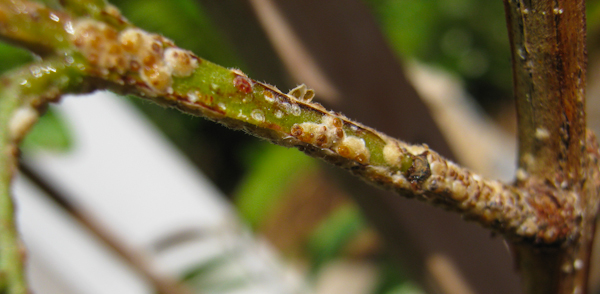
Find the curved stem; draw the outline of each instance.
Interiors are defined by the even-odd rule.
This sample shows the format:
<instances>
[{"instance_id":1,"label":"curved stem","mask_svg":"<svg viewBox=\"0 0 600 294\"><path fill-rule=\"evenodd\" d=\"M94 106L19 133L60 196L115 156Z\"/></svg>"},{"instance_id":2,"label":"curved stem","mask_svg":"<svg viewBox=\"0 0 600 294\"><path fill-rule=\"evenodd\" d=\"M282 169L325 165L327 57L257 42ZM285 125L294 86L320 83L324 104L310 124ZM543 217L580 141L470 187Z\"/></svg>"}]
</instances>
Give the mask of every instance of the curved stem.
<instances>
[{"instance_id":1,"label":"curved stem","mask_svg":"<svg viewBox=\"0 0 600 294\"><path fill-rule=\"evenodd\" d=\"M178 48L169 39L134 28L122 28L85 17L72 19L66 16L59 20L65 24L51 35L60 35L71 43L66 52L72 51L71 57L89 77L93 77L95 86L114 90L126 94L134 94L164 105L175 107L185 112L206 117L232 128L241 129L280 145L299 148L308 154L344 168L376 185L397 191L401 195L417 199L460 212L465 216L515 239L527 239L534 243L559 244L567 240L575 233L575 216L568 208L573 206L574 197L549 189L546 197L559 199L557 206L566 208L564 213L548 216L546 210L548 202L532 203L525 200L540 187L515 188L493 180L487 180L443 158L425 145L409 145L324 108L296 91L292 95L283 93L274 87L251 79L238 70L224 68L200 58L185 50ZM120 13L105 14L120 19ZM13 39L21 36L4 35ZM39 19L38 23L53 20Z\"/></svg>"},{"instance_id":2,"label":"curved stem","mask_svg":"<svg viewBox=\"0 0 600 294\"><path fill-rule=\"evenodd\" d=\"M173 42L159 35L148 33L129 25L116 9L100 0L65 0L66 13L61 13L23 0L0 3L0 37L34 49L38 45L50 54L64 56L22 70L4 82L6 110L5 123L1 125L3 154L4 204L9 208L8 186L15 164L16 143L37 116L37 109L78 81L64 72L70 72L91 82L94 87L114 90L126 94L133 94L160 104L177 108L187 113L204 116L232 128L240 129L280 145L299 148L308 154L344 168L373 184L396 191L403 196L415 198L455 211L503 234L514 242L529 293L570 293L585 288L588 249L593 231L593 220L597 213L600 178L598 167L598 147L593 135L585 133L583 89L585 85L585 24L583 0L572 2L565 0L505 0L514 58L515 82L519 112L520 166L517 184L512 186L483 178L443 158L425 145L409 145L324 108L320 104L311 102L307 89L300 88L286 95L272 86L251 79L238 70L223 68L175 46ZM14 225L8 212L6 232L7 244L15 244ZM16 256L14 247L8 247L9 256ZM11 26L25 29L10 30Z\"/></svg>"},{"instance_id":3,"label":"curved stem","mask_svg":"<svg viewBox=\"0 0 600 294\"><path fill-rule=\"evenodd\" d=\"M37 119L40 112L48 102L57 98L65 91L74 91L76 86L82 83L81 73L76 66L67 65L62 59L55 58L47 61L32 64L21 69L4 75L0 77L0 278L6 292L2 293L16 294L27 293L27 289L23 269L23 262L24 254L14 222L14 206L11 198L10 185L13 176L17 169L18 143Z\"/></svg>"}]
</instances>

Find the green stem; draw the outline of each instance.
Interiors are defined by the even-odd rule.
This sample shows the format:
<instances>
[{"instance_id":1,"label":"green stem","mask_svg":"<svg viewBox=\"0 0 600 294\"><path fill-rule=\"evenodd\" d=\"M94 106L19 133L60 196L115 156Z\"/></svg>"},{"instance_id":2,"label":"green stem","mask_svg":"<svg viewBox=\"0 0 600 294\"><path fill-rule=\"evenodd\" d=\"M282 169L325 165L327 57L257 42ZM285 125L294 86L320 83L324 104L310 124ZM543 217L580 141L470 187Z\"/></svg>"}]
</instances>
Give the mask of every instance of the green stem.
<instances>
[{"instance_id":1,"label":"green stem","mask_svg":"<svg viewBox=\"0 0 600 294\"><path fill-rule=\"evenodd\" d=\"M9 121L5 118L12 117L11 112L17 108L19 103L12 91L7 91L3 89L0 104L0 110L2 113L0 123L0 149L2 152L0 155L0 271L3 275L4 284L6 284L6 292L11 294L26 293L26 285L23 270L22 256L19 241L14 222L13 204L10 195L10 184L16 165L17 150L14 144L10 144L7 131Z\"/></svg>"},{"instance_id":2,"label":"green stem","mask_svg":"<svg viewBox=\"0 0 600 294\"><path fill-rule=\"evenodd\" d=\"M8 73L0 77L0 278L6 294L27 294L27 288L23 270L23 253L14 221L14 207L10 191L10 185L17 167L18 149L17 145L34 122L48 101L52 101L65 91L73 91L83 82L81 73L73 62L69 65L62 59L55 58L50 60L29 65L19 70Z\"/></svg>"},{"instance_id":3,"label":"green stem","mask_svg":"<svg viewBox=\"0 0 600 294\"><path fill-rule=\"evenodd\" d=\"M558 206L567 208L564 213L548 215L543 208L549 203L530 203L527 199L538 190L528 188L515 188L493 180L487 180L445 159L426 146L406 144L336 113L324 109L320 104L309 101L306 96L285 94L272 86L251 79L237 70L223 68L176 47L173 42L161 36L130 27L112 26L120 17L120 13L106 13L106 17L115 19L104 22L86 17L77 18L63 17L64 26L53 29L51 37L59 35L70 42L68 48L57 48L54 52L73 52L69 57L84 71L86 76L94 78L94 86L111 89L126 94L134 94L160 104L175 107L187 113L204 116L232 128L241 129L279 145L298 148L310 155L344 168L376 185L397 191L401 195L422 200L460 213L513 239L527 239L536 244L561 244L576 234L576 216L568 210L575 198L556 190L550 190L548 197L559 199ZM30 36L14 35L7 33L4 38L17 38L31 39ZM53 19L37 18L37 24L42 24ZM11 15L12 10L0 10L5 15ZM40 43L50 43L41 36Z\"/></svg>"},{"instance_id":4,"label":"green stem","mask_svg":"<svg viewBox=\"0 0 600 294\"><path fill-rule=\"evenodd\" d=\"M68 48L70 44L65 31L65 19L68 18L64 12L50 9L38 3L33 2L11 1L0 1L0 38L24 47L37 54L43 56Z\"/></svg>"}]
</instances>

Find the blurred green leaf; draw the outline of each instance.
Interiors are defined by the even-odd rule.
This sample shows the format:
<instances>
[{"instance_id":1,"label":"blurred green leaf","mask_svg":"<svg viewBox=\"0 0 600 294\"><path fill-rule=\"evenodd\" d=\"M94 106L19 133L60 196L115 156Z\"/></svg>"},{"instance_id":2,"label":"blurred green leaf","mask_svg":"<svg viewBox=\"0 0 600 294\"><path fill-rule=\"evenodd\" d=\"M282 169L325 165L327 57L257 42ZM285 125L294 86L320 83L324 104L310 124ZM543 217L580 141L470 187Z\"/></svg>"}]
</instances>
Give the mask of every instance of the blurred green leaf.
<instances>
[{"instance_id":1,"label":"blurred green leaf","mask_svg":"<svg viewBox=\"0 0 600 294\"><path fill-rule=\"evenodd\" d=\"M0 73L3 73L8 70L12 69L16 67L24 64L33 60L33 55L28 51L24 49L13 46L3 42L0 42L0 56L2 56L2 62L0 62Z\"/></svg>"},{"instance_id":2,"label":"blurred green leaf","mask_svg":"<svg viewBox=\"0 0 600 294\"><path fill-rule=\"evenodd\" d=\"M35 0L33 1L41 3L44 5L50 8L60 10L61 8L60 0Z\"/></svg>"},{"instance_id":3,"label":"blurred green leaf","mask_svg":"<svg viewBox=\"0 0 600 294\"><path fill-rule=\"evenodd\" d=\"M65 122L63 120L54 108L50 107L46 113L42 116L25 138L22 144L22 148L29 151L41 149L59 152L64 152L69 150L72 145L72 139Z\"/></svg>"},{"instance_id":4,"label":"blurred green leaf","mask_svg":"<svg viewBox=\"0 0 600 294\"><path fill-rule=\"evenodd\" d=\"M379 261L380 271L379 282L377 288L374 292L374 294L382 294L403 293L406 284L411 282L410 281L402 267L396 262L388 255L384 255ZM420 291L415 293L421 293Z\"/></svg>"},{"instance_id":5,"label":"blurred green leaf","mask_svg":"<svg viewBox=\"0 0 600 294\"><path fill-rule=\"evenodd\" d=\"M384 294L426 294L423 289L414 284L410 282L405 282L383 293Z\"/></svg>"},{"instance_id":6,"label":"blurred green leaf","mask_svg":"<svg viewBox=\"0 0 600 294\"><path fill-rule=\"evenodd\" d=\"M219 255L194 267L186 271L183 275L181 279L182 281L187 283L191 282L195 279L203 278L209 274L217 271L221 267L227 263L233 258L229 255L225 254L223 255Z\"/></svg>"},{"instance_id":7,"label":"blurred green leaf","mask_svg":"<svg viewBox=\"0 0 600 294\"><path fill-rule=\"evenodd\" d=\"M342 250L348 243L359 232L366 227L366 222L358 209L355 205L349 204L339 207L328 216L315 230L309 240L308 245L308 249L312 259L312 266L315 271L319 269L325 263L339 256Z\"/></svg>"},{"instance_id":8,"label":"blurred green leaf","mask_svg":"<svg viewBox=\"0 0 600 294\"><path fill-rule=\"evenodd\" d=\"M414 59L443 68L456 74L465 80L467 89L487 110L494 110L498 103L512 98L512 82L511 57L502 2L491 2L476 0L364 0L372 9L391 45L403 58Z\"/></svg>"},{"instance_id":9,"label":"blurred green leaf","mask_svg":"<svg viewBox=\"0 0 600 294\"><path fill-rule=\"evenodd\" d=\"M596 0L588 0L586 2L587 22L588 36L594 37L600 29L600 1Z\"/></svg>"},{"instance_id":10,"label":"blurred green leaf","mask_svg":"<svg viewBox=\"0 0 600 294\"><path fill-rule=\"evenodd\" d=\"M367 1L372 5L384 31L390 40L392 46L404 56L416 56L428 54L423 51L431 51L429 47L433 45L432 41L435 27L439 20L438 13L436 9L436 1L423 0L423 1L406 0L402 1L378 0Z\"/></svg>"},{"instance_id":11,"label":"blurred green leaf","mask_svg":"<svg viewBox=\"0 0 600 294\"><path fill-rule=\"evenodd\" d=\"M232 261L239 257L238 252L230 252L230 253L217 256L207 261L200 264L184 273L182 281L187 284L198 293L215 292L219 293L224 292L229 292L233 290L242 288L248 285L251 281L250 277L238 275L236 276L231 276L231 271L227 272L227 266L231 265Z\"/></svg>"},{"instance_id":12,"label":"blurred green leaf","mask_svg":"<svg viewBox=\"0 0 600 294\"><path fill-rule=\"evenodd\" d=\"M316 166L315 160L295 149L287 149L282 147L268 144L259 150L255 151L251 157L253 162L245 178L240 185L236 197L237 206L241 216L253 227L256 228L276 205L283 195L287 187L292 180L300 174Z\"/></svg>"}]
</instances>

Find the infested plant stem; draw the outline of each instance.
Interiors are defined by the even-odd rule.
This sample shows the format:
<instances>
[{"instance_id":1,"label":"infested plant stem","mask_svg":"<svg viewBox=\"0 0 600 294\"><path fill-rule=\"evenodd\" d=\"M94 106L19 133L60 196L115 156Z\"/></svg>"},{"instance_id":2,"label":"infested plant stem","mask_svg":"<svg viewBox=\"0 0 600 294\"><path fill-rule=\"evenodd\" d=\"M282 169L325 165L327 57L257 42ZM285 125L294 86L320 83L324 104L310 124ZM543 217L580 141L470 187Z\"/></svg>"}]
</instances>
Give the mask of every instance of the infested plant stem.
<instances>
[{"instance_id":1,"label":"infested plant stem","mask_svg":"<svg viewBox=\"0 0 600 294\"><path fill-rule=\"evenodd\" d=\"M517 104L519 139L519 164L516 187L532 187L530 202L539 202L547 196L546 190L564 191L553 197L550 201L569 201L577 220L576 233L572 235L573 241L559 249L542 251L528 243L514 243L513 247L516 252L517 262L523 275L526 293L585 293L589 264L589 257L595 222L598 211L598 173L596 143L586 132L585 116L586 50L585 1L504 0L513 57L514 86ZM566 208L558 204L559 211L554 213L563 213ZM573 198L568 200L563 197Z\"/></svg>"},{"instance_id":2,"label":"infested plant stem","mask_svg":"<svg viewBox=\"0 0 600 294\"><path fill-rule=\"evenodd\" d=\"M557 221L549 221L539 208L547 203L532 204L527 201L531 191L527 189L518 189L494 180L487 180L445 159L426 146L406 144L353 121L303 97L285 94L274 87L251 79L238 70L221 67L176 47L173 42L159 35L148 33L133 27L121 28L88 17L76 18L65 16L58 21L64 24L54 32L70 42L68 47L55 48L59 52L68 52L80 65L86 76L95 78L99 85L126 94L135 94L163 105L175 107L187 113L201 115L235 129L242 129L252 134L287 147L296 147L311 155L347 169L374 184L394 190L407 197L414 197L461 213L512 238L531 240L535 243L558 244L567 241L575 232L575 216L568 208L575 206L571 201L575 198L562 195L551 195L564 201L557 204L566 208ZM111 13L98 13L123 19L111 9ZM38 22L55 20L41 18Z\"/></svg>"},{"instance_id":3,"label":"infested plant stem","mask_svg":"<svg viewBox=\"0 0 600 294\"><path fill-rule=\"evenodd\" d=\"M502 234L514 243L519 256L535 270L550 261L544 272L534 272L526 283L534 285L537 277L555 277L566 261L574 262L587 252L576 244L589 237L590 225L597 212L600 181L598 166L598 147L594 135L586 131L583 114L583 88L585 84L585 39L563 32L581 33L583 7L559 1L556 7L549 7L549 1L521 1L505 0L515 60L515 82L519 104L520 142L520 176L515 186L484 178L445 159L426 145L410 145L354 121L311 101L313 92L300 86L286 95L273 86L251 79L239 70L221 67L176 46L170 39L135 28L114 7L99 0L63 0L64 10L56 11L29 1L0 2L0 37L43 55L45 60L4 77L5 97L0 97L0 103L8 103L3 107L2 148L11 151L4 153L0 165L3 169L3 200L10 201L8 187L15 165L16 144L36 118L39 109L62 94L73 91L84 85L130 94L195 115L203 116L231 128L239 129L282 146L298 148L308 154L346 169L372 184L454 211ZM581 274L574 274L561 285L548 284L548 288L573 289L574 285L581 285ZM10 225L5 231L13 237L5 243L14 245L16 238L11 214L5 214ZM529 32L530 26L558 30L553 33L541 32L538 40L537 32ZM13 117L28 123L10 126ZM13 211L8 201L1 206ZM10 26L24 27L15 32ZM536 255L540 248L549 251ZM548 58L548 54L558 54L556 58ZM13 249L8 255L17 256Z\"/></svg>"},{"instance_id":4,"label":"infested plant stem","mask_svg":"<svg viewBox=\"0 0 600 294\"><path fill-rule=\"evenodd\" d=\"M53 101L66 91L75 92L76 86L82 82L81 72L74 66L69 66L60 58L54 58L30 65L0 77L0 283L4 285L1 289L5 289L2 293L15 294L23 294L28 293L23 270L24 251L20 242L14 220L14 206L10 191L10 184L17 168L18 149L17 145L29 129L36 121L40 113L49 101Z\"/></svg>"}]
</instances>

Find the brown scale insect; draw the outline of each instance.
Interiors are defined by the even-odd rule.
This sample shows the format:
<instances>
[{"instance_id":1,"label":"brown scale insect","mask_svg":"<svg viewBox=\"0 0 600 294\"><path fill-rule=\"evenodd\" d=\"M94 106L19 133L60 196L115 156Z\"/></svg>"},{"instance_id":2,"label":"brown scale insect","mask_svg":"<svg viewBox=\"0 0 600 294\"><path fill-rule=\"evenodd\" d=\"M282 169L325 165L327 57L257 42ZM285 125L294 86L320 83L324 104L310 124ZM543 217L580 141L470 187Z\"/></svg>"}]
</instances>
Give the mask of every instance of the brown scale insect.
<instances>
[{"instance_id":1,"label":"brown scale insect","mask_svg":"<svg viewBox=\"0 0 600 294\"><path fill-rule=\"evenodd\" d=\"M134 60L131 60L129 66L132 71L138 71L140 68L140 63Z\"/></svg>"},{"instance_id":2,"label":"brown scale insect","mask_svg":"<svg viewBox=\"0 0 600 294\"><path fill-rule=\"evenodd\" d=\"M341 130L341 129L343 125L341 119L337 118L334 118L333 121L333 126Z\"/></svg>"},{"instance_id":3,"label":"brown scale insect","mask_svg":"<svg viewBox=\"0 0 600 294\"><path fill-rule=\"evenodd\" d=\"M316 145L320 147L323 147L326 143L327 145L328 139L327 141L327 136L323 134L320 134L316 139Z\"/></svg>"},{"instance_id":4,"label":"brown scale insect","mask_svg":"<svg viewBox=\"0 0 600 294\"><path fill-rule=\"evenodd\" d=\"M298 137L302 135L303 133L303 128L297 125L293 125L291 129L291 135L295 137Z\"/></svg>"},{"instance_id":5,"label":"brown scale insect","mask_svg":"<svg viewBox=\"0 0 600 294\"><path fill-rule=\"evenodd\" d=\"M364 154L360 154L358 155L353 159L362 164L363 164L367 163L367 159L365 155Z\"/></svg>"},{"instance_id":6,"label":"brown scale insect","mask_svg":"<svg viewBox=\"0 0 600 294\"><path fill-rule=\"evenodd\" d=\"M348 157L350 156L350 152L348 148L349 147L343 146L339 146L337 149L337 153L343 157Z\"/></svg>"},{"instance_id":7,"label":"brown scale insect","mask_svg":"<svg viewBox=\"0 0 600 294\"><path fill-rule=\"evenodd\" d=\"M234 78L233 82L234 86L241 92L247 94L251 93L252 91L252 83L249 78L242 76L238 75Z\"/></svg>"}]
</instances>

